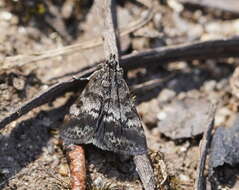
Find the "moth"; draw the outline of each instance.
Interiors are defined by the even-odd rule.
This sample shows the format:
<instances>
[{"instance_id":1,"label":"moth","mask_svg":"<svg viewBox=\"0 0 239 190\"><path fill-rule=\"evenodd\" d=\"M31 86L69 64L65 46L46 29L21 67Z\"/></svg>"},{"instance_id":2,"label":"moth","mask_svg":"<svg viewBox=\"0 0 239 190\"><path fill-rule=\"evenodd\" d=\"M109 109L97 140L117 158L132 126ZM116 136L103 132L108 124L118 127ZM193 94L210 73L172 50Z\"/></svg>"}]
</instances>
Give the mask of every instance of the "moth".
<instances>
[{"instance_id":1,"label":"moth","mask_svg":"<svg viewBox=\"0 0 239 190\"><path fill-rule=\"evenodd\" d=\"M100 66L100 68L91 75L88 83L74 104L70 108L68 116L65 119L65 123L61 130L61 137L66 144L92 144L101 149L118 153L129 155L145 154L147 150L146 140L140 117L137 112L133 101L130 95L129 89L123 77L123 70L119 65L118 61L116 61L115 56L110 56L110 59Z\"/></svg>"}]
</instances>

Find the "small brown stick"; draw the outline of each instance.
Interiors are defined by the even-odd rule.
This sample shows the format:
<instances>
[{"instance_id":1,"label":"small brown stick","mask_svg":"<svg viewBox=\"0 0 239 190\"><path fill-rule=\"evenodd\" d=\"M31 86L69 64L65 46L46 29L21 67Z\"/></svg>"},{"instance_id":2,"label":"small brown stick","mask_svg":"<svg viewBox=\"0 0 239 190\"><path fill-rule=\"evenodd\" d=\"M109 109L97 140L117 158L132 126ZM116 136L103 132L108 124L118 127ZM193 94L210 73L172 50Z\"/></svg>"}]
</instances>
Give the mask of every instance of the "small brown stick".
<instances>
[{"instance_id":1,"label":"small brown stick","mask_svg":"<svg viewBox=\"0 0 239 190\"><path fill-rule=\"evenodd\" d=\"M71 178L71 186L72 190L85 190L86 188L86 168L85 153L83 147L79 145L71 145L67 147L66 146L67 151L66 153L70 168Z\"/></svg>"},{"instance_id":2,"label":"small brown stick","mask_svg":"<svg viewBox=\"0 0 239 190\"><path fill-rule=\"evenodd\" d=\"M206 160L211 139L213 127L214 127L214 119L215 115L216 107L215 105L211 105L209 112L211 120L209 122L207 129L204 133L203 138L201 141L200 146L200 157L198 166L196 174L196 179L194 187L195 190L206 190L206 188L204 172Z\"/></svg>"}]
</instances>

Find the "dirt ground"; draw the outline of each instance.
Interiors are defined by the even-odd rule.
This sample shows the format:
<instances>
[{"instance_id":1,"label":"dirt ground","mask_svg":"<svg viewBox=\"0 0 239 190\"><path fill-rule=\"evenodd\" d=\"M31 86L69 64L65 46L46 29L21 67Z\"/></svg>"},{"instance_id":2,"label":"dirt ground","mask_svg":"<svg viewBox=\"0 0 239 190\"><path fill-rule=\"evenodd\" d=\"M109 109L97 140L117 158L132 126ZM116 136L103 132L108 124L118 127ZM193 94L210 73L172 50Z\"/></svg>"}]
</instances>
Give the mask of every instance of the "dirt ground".
<instances>
[{"instance_id":1,"label":"dirt ground","mask_svg":"<svg viewBox=\"0 0 239 190\"><path fill-rule=\"evenodd\" d=\"M166 64L158 64L153 68L139 68L134 70L126 71L127 83L132 90L136 86L155 79L162 79L156 86L142 90L138 89L132 92L136 97L137 109L142 118L144 124L150 156L158 183L158 189L167 190L192 190L195 180L196 170L199 158L199 144L205 127L200 124L201 120L195 122L196 132L188 135L188 128L183 133L181 128L184 124L177 124L177 120L172 116L171 123L165 121L168 111L176 109L179 114L183 113L187 106L191 109L195 102L202 101L193 108L196 112L206 109L209 103L216 104L215 127L231 125L238 111L238 99L231 92L229 80L239 61L236 57L226 59L183 61L173 62ZM103 59L102 46L80 51L66 56L60 56L12 68L2 69L1 65L7 56L12 56L54 49L67 45L93 39L101 35L103 18L96 17L96 8L93 1L83 0L79 1L65 0L54 1L28 0L17 1L11 0L2 0L0 4L0 119L28 100L66 76L70 76L86 67L91 66ZM59 129L69 106L67 102L71 94L69 93L64 96L53 100L49 104L41 106L8 125L0 131L0 189L7 190L19 189L44 190L70 189L69 168L59 140ZM154 3L155 14L149 23L121 39L122 54L127 54L152 48L192 42L200 40L207 40L228 37L239 34L239 16L232 13L222 11L217 9L185 5L176 0L164 1L132 1L118 0L117 5L119 28L125 28L128 24L145 15L147 8L138 2ZM87 165L87 179L88 189L98 190L102 189L138 190L143 189L131 158L100 150L90 145L85 146ZM172 126L172 122L178 130L175 134L171 131L163 130L168 126ZM167 179L161 184L166 175Z\"/></svg>"}]
</instances>

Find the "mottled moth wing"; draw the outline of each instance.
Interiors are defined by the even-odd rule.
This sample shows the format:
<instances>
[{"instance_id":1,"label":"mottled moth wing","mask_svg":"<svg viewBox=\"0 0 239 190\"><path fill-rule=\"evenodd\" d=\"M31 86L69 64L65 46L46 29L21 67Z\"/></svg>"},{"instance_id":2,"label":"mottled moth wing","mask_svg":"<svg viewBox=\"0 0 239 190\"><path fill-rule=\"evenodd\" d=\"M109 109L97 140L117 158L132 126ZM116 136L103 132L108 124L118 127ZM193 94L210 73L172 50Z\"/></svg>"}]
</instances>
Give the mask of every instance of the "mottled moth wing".
<instances>
[{"instance_id":1,"label":"mottled moth wing","mask_svg":"<svg viewBox=\"0 0 239 190\"><path fill-rule=\"evenodd\" d=\"M145 136L143 131L142 124L130 95L128 87L122 75L122 71L119 71L111 82L111 86L110 97L105 101L102 121L96 132L95 137L93 143L100 148L120 153L132 155L143 154L147 152Z\"/></svg>"},{"instance_id":2,"label":"mottled moth wing","mask_svg":"<svg viewBox=\"0 0 239 190\"><path fill-rule=\"evenodd\" d=\"M74 144L84 144L91 143L95 130L95 126L97 122L103 101L103 97L102 90L98 87L101 86L102 80L104 80L102 70L99 70L92 74L88 83L81 94L76 101L70 108L69 114L66 116L64 124L61 130L61 136L65 143Z\"/></svg>"},{"instance_id":3,"label":"mottled moth wing","mask_svg":"<svg viewBox=\"0 0 239 190\"><path fill-rule=\"evenodd\" d=\"M147 152L145 137L141 122L133 102L130 97L129 89L123 77L123 73L122 69L116 67L117 63L115 61L110 64L106 63L104 67L98 71L94 73L86 87L80 96L76 104L71 107L68 121L61 131L61 136L66 143L82 144L91 143L104 150L113 151L119 153L132 155L143 154Z\"/></svg>"}]
</instances>

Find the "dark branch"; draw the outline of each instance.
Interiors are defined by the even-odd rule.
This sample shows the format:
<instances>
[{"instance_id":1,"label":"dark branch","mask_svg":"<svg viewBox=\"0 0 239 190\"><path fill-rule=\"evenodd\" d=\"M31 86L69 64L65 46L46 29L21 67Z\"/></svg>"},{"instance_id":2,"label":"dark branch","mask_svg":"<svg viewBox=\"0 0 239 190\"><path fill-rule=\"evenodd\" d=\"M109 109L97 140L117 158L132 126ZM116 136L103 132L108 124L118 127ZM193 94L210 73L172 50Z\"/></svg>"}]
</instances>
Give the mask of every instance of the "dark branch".
<instances>
[{"instance_id":1,"label":"dark branch","mask_svg":"<svg viewBox=\"0 0 239 190\"><path fill-rule=\"evenodd\" d=\"M156 65L170 62L175 61L181 61L209 59L213 59L231 57L239 57L239 36L235 36L235 37L224 39L212 40L200 42L196 42L189 44L185 44L168 47L162 47L148 50L141 52L137 54L132 54L123 56L121 63L123 68L128 69L133 69L139 67L151 67Z\"/></svg>"}]
</instances>

